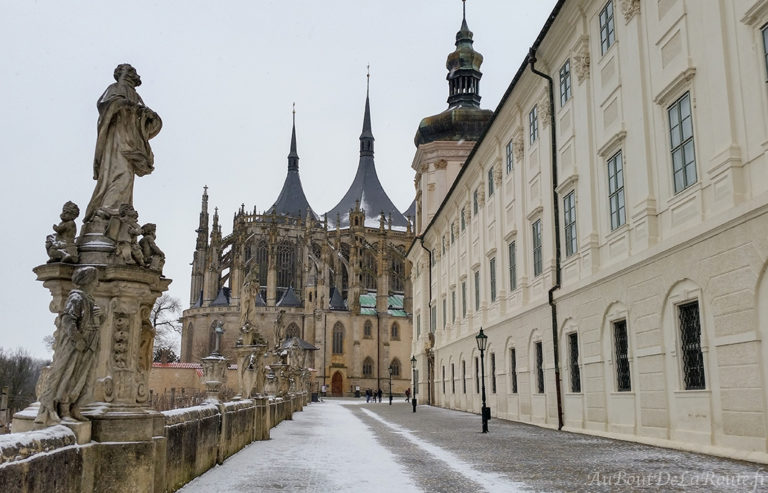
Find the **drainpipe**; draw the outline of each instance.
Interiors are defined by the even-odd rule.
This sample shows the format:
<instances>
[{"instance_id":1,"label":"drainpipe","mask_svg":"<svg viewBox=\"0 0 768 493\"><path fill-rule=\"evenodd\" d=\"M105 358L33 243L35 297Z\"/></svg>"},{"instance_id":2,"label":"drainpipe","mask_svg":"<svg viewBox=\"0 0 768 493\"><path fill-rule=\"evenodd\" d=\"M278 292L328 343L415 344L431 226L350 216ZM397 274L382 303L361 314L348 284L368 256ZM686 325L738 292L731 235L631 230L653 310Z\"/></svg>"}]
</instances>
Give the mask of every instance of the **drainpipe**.
<instances>
[{"instance_id":1,"label":"drainpipe","mask_svg":"<svg viewBox=\"0 0 768 493\"><path fill-rule=\"evenodd\" d=\"M553 207L555 240L555 282L548 292L548 302L551 308L554 362L556 393L558 417L558 430L563 428L563 414L559 362L557 309L553 293L561 287L561 259L559 213L558 195L556 189L558 184L557 161L557 150L555 120L553 79L535 68L536 58L536 46L530 48L528 60L533 73L547 80L549 89L550 121L551 138Z\"/></svg>"},{"instance_id":2,"label":"drainpipe","mask_svg":"<svg viewBox=\"0 0 768 493\"><path fill-rule=\"evenodd\" d=\"M429 312L429 316L428 320L429 324L429 331L431 331L431 319L432 313L431 308L431 300L432 270L433 263L432 256L432 252L424 246L423 239L423 235L418 237L422 248L428 253L429 261L428 265L429 277L429 286L428 290L429 300L428 304ZM430 388L431 384L430 380L429 363L430 362L426 361L427 365L427 404L431 405L431 395ZM425 360L427 356L425 351Z\"/></svg>"},{"instance_id":3,"label":"drainpipe","mask_svg":"<svg viewBox=\"0 0 768 493\"><path fill-rule=\"evenodd\" d=\"M380 388L380 350L381 346L380 335L380 315L377 308L376 310L377 326L377 359L376 363L377 379L377 392Z\"/></svg>"}]
</instances>

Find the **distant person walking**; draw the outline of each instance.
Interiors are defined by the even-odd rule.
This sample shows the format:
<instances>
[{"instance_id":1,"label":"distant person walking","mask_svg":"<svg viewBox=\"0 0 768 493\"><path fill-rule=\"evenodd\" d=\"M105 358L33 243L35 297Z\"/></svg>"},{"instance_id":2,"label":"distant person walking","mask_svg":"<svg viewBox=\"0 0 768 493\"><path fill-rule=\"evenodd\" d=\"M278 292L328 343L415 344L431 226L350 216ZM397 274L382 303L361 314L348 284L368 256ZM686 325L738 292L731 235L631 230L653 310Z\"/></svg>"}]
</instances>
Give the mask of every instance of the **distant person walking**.
<instances>
[{"instance_id":1,"label":"distant person walking","mask_svg":"<svg viewBox=\"0 0 768 493\"><path fill-rule=\"evenodd\" d=\"M381 388L379 388L377 393L378 397L378 402L381 403L382 401L382 399L383 393Z\"/></svg>"},{"instance_id":2,"label":"distant person walking","mask_svg":"<svg viewBox=\"0 0 768 493\"><path fill-rule=\"evenodd\" d=\"M410 388L407 388L405 391L405 401L408 402L409 402L410 398Z\"/></svg>"},{"instance_id":3,"label":"distant person walking","mask_svg":"<svg viewBox=\"0 0 768 493\"><path fill-rule=\"evenodd\" d=\"M371 394L371 389L369 388L367 389L366 390L366 403L368 403L370 402Z\"/></svg>"}]
</instances>

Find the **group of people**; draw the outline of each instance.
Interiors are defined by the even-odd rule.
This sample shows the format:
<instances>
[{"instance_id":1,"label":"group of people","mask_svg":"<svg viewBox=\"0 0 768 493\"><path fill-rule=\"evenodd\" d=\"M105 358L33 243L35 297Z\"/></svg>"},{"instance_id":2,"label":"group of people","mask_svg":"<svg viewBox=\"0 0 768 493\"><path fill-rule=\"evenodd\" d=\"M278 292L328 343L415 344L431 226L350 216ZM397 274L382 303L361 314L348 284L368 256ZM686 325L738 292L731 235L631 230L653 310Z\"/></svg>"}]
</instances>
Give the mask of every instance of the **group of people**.
<instances>
[{"instance_id":1,"label":"group of people","mask_svg":"<svg viewBox=\"0 0 768 493\"><path fill-rule=\"evenodd\" d=\"M365 394L366 392L366 402L376 402L378 397L378 403L382 402L383 391L380 387L377 391L371 390L373 389L367 388Z\"/></svg>"}]
</instances>

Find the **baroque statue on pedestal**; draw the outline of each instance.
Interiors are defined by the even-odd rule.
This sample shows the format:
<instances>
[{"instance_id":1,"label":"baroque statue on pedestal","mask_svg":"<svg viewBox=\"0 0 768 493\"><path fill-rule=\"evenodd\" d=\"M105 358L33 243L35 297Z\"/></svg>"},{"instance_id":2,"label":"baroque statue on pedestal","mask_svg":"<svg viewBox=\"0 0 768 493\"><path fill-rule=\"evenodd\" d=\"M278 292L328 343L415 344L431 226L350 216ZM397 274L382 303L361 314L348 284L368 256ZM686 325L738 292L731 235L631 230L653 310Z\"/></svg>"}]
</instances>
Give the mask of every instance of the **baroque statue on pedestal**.
<instances>
[{"instance_id":1,"label":"baroque statue on pedestal","mask_svg":"<svg viewBox=\"0 0 768 493\"><path fill-rule=\"evenodd\" d=\"M73 288L69 293L64 310L57 319L57 329L55 335L54 355L51 369L45 380L40 398L40 407L35 422L47 425L54 424L69 418L81 421L87 420L80 414L80 408L88 394L90 377L96 360L96 354L99 341L100 309L95 303L91 293L98 283L98 272L95 267L85 266L76 269L72 277Z\"/></svg>"},{"instance_id":2,"label":"baroque statue on pedestal","mask_svg":"<svg viewBox=\"0 0 768 493\"><path fill-rule=\"evenodd\" d=\"M60 216L61 222L57 225L53 225L54 234L46 236L46 248L49 258L48 262L77 263L79 258L75 241L77 227L74 220L79 216L80 211L78 207L75 203L68 201L63 206Z\"/></svg>"},{"instance_id":3,"label":"baroque statue on pedestal","mask_svg":"<svg viewBox=\"0 0 768 493\"><path fill-rule=\"evenodd\" d=\"M134 175L143 176L153 171L154 158L149 142L161 129L162 121L156 113L145 105L135 88L141 84L141 79L134 68L129 64L120 64L114 71L115 82L108 87L97 103L99 114L93 172L97 184L85 213L84 222L89 222L96 216L107 219L118 214L120 206L124 204L133 205Z\"/></svg>"}]
</instances>

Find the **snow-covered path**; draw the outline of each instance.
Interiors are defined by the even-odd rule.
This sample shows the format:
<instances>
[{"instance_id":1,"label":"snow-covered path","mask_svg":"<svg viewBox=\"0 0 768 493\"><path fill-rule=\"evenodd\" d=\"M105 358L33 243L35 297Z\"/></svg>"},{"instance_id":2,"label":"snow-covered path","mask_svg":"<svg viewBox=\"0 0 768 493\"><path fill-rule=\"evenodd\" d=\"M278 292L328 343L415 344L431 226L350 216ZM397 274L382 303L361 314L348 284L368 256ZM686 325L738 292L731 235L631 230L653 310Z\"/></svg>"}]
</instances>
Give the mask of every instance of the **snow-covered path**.
<instances>
[{"instance_id":1,"label":"snow-covered path","mask_svg":"<svg viewBox=\"0 0 768 493\"><path fill-rule=\"evenodd\" d=\"M282 491L335 492L351 491L374 492L396 491L406 493L422 491L413 486L406 470L396 462L394 455L383 446L369 427L364 424L340 401L326 401L305 407L302 412L294 413L292 421L285 421L272 430L270 440L253 443L218 466L186 485L180 492L191 492Z\"/></svg>"}]
</instances>

